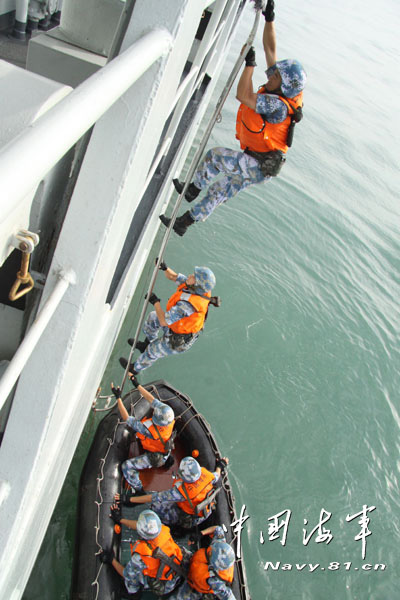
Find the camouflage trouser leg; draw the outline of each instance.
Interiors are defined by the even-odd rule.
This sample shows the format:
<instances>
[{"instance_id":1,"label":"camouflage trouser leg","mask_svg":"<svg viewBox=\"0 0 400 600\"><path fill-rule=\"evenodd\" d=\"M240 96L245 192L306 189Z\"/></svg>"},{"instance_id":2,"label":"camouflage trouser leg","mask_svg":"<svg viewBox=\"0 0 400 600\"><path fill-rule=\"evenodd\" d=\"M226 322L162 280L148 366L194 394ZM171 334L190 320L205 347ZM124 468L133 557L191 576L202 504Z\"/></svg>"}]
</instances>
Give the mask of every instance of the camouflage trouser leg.
<instances>
[{"instance_id":1,"label":"camouflage trouser leg","mask_svg":"<svg viewBox=\"0 0 400 600\"><path fill-rule=\"evenodd\" d=\"M147 317L142 329L143 332L150 342L152 342L158 339L158 334L161 329L165 334L168 330L168 327L163 327L161 326L155 311L151 311Z\"/></svg>"},{"instance_id":2,"label":"camouflage trouser leg","mask_svg":"<svg viewBox=\"0 0 400 600\"><path fill-rule=\"evenodd\" d=\"M163 335L163 337L153 342L151 342L144 352L137 359L134 364L135 371L139 372L149 367L156 361L160 358L176 353L170 346L166 338Z\"/></svg>"},{"instance_id":3,"label":"camouflage trouser leg","mask_svg":"<svg viewBox=\"0 0 400 600\"><path fill-rule=\"evenodd\" d=\"M162 357L172 354L173 352L166 341L165 337L170 328L161 326L155 311L149 312L149 314L142 328L144 335L150 340L150 344L134 363L134 369L138 372L147 368L152 365L155 361ZM158 338L158 334L160 330L164 333L163 337Z\"/></svg>"},{"instance_id":4,"label":"camouflage trouser leg","mask_svg":"<svg viewBox=\"0 0 400 600\"><path fill-rule=\"evenodd\" d=\"M138 471L147 469L152 468L149 458L147 454L145 454L129 459L122 463L122 472L124 477L131 487L135 490L139 490L143 489L142 483L140 479Z\"/></svg>"},{"instance_id":5,"label":"camouflage trouser leg","mask_svg":"<svg viewBox=\"0 0 400 600\"><path fill-rule=\"evenodd\" d=\"M30 0L28 8L28 15L30 19L37 21L42 19L46 16L47 8L47 0Z\"/></svg>"},{"instance_id":6,"label":"camouflage trouser leg","mask_svg":"<svg viewBox=\"0 0 400 600\"><path fill-rule=\"evenodd\" d=\"M178 524L179 520L179 513L181 512L175 502L168 502L154 499L151 504L151 510L157 513L161 520L163 524L168 525L168 526Z\"/></svg>"},{"instance_id":7,"label":"camouflage trouser leg","mask_svg":"<svg viewBox=\"0 0 400 600\"><path fill-rule=\"evenodd\" d=\"M153 499L151 505L151 510L157 513L163 523L169 526L178 525L186 529L191 529L194 525L199 524L204 521L206 517L198 517L196 518L180 509L175 502L170 502L163 500Z\"/></svg>"},{"instance_id":8,"label":"camouflage trouser leg","mask_svg":"<svg viewBox=\"0 0 400 600\"><path fill-rule=\"evenodd\" d=\"M195 590L185 581L171 597L170 595L170 600L202 600L203 596L201 593Z\"/></svg>"},{"instance_id":9,"label":"camouflage trouser leg","mask_svg":"<svg viewBox=\"0 0 400 600\"><path fill-rule=\"evenodd\" d=\"M178 350L172 348L169 341L170 331L168 327L161 327L155 312L154 310L149 315L143 327L143 331L150 341L151 342L146 349L137 359L134 364L135 371L139 372L149 367L160 358L174 354L180 354L190 348L196 340L198 336L195 336ZM160 338L156 337L159 330L163 330L163 336Z\"/></svg>"},{"instance_id":10,"label":"camouflage trouser leg","mask_svg":"<svg viewBox=\"0 0 400 600\"><path fill-rule=\"evenodd\" d=\"M211 180L221 174L222 176L216 182L209 186L205 196L191 208L190 213L194 221L205 221L217 206L236 195L240 191L253 184L268 180L262 173L256 160L245 153L225 148L218 147L208 151L199 166L192 181L198 188L203 189L207 187Z\"/></svg>"}]
</instances>

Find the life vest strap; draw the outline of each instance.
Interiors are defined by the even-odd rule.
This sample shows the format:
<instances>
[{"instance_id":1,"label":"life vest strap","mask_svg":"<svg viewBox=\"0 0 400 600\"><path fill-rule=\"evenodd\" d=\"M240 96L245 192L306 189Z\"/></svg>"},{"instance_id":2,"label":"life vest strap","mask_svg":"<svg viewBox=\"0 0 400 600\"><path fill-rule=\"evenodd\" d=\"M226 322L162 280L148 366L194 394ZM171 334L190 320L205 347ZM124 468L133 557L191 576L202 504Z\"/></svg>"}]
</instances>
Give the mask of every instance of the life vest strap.
<instances>
[{"instance_id":1,"label":"life vest strap","mask_svg":"<svg viewBox=\"0 0 400 600\"><path fill-rule=\"evenodd\" d=\"M288 108L288 114L290 117L291 121L288 129L286 145L290 148L292 146L294 133L295 125L301 121L303 117L302 106L297 107L293 105L290 101L290 99L285 96L281 96L281 100L285 103ZM292 110L292 112L289 111Z\"/></svg>"},{"instance_id":2,"label":"life vest strap","mask_svg":"<svg viewBox=\"0 0 400 600\"><path fill-rule=\"evenodd\" d=\"M166 442L164 441L156 424L153 421L153 425L156 431L158 437L163 446L165 455L169 455L174 447L174 440L176 436L176 430L173 430L173 431L170 437Z\"/></svg>"},{"instance_id":3,"label":"life vest strap","mask_svg":"<svg viewBox=\"0 0 400 600\"><path fill-rule=\"evenodd\" d=\"M220 297L218 296L209 296L197 293L193 293L188 290L183 289L182 292L188 292L192 295L198 296L205 299L209 301L209 303L216 307L220 307L221 303ZM207 314L206 317L207 319Z\"/></svg>"},{"instance_id":4,"label":"life vest strap","mask_svg":"<svg viewBox=\"0 0 400 600\"><path fill-rule=\"evenodd\" d=\"M185 497L185 498L189 503L192 509L196 510L195 509L194 505L185 487L185 485L183 481L181 483L181 492L182 490Z\"/></svg>"}]
</instances>

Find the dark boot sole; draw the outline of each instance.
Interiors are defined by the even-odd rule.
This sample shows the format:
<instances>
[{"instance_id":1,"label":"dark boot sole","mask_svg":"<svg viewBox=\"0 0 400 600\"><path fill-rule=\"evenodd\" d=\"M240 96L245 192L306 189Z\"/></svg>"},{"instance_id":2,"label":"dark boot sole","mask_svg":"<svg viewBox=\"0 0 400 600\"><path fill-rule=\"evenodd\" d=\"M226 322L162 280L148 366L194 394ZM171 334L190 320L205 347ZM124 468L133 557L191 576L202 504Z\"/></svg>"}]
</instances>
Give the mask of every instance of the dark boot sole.
<instances>
[{"instance_id":1,"label":"dark boot sole","mask_svg":"<svg viewBox=\"0 0 400 600\"><path fill-rule=\"evenodd\" d=\"M178 228L175 222L173 229L178 235L182 237L188 228L186 226L184 229L180 229L178 225ZM172 220L164 215L160 215L159 218L164 225L168 228L170 225L171 221Z\"/></svg>"},{"instance_id":2,"label":"dark boot sole","mask_svg":"<svg viewBox=\"0 0 400 600\"><path fill-rule=\"evenodd\" d=\"M119 360L119 362L123 369L126 369L127 365L128 367L128 362L124 357L120 357ZM134 370L134 364L130 362L128 371L132 373L135 375L138 373Z\"/></svg>"},{"instance_id":3,"label":"dark boot sole","mask_svg":"<svg viewBox=\"0 0 400 600\"><path fill-rule=\"evenodd\" d=\"M197 197L200 193L201 190L196 187L192 182L188 187L184 196L186 201L190 203L197 198ZM178 194L181 194L184 188L184 183L179 181L178 179L173 179L173 184Z\"/></svg>"},{"instance_id":4,"label":"dark boot sole","mask_svg":"<svg viewBox=\"0 0 400 600\"><path fill-rule=\"evenodd\" d=\"M159 215L159 218L162 223L168 228L172 220L164 215Z\"/></svg>"}]
</instances>

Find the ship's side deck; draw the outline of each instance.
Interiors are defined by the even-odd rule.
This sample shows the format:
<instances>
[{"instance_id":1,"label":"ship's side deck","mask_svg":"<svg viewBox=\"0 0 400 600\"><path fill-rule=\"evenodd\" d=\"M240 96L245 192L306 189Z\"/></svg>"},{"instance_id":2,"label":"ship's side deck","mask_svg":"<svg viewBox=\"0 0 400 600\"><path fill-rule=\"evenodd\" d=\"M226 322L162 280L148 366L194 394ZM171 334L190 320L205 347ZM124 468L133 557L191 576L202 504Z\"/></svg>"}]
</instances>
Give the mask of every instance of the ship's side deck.
<instances>
[{"instance_id":1,"label":"ship's side deck","mask_svg":"<svg viewBox=\"0 0 400 600\"><path fill-rule=\"evenodd\" d=\"M45 228L31 223L32 212L38 220L43 213L42 188L47 194L46 205L53 209L71 192L62 225L49 247L48 267L40 272L45 286L31 294L36 299L28 315L25 310L14 349L1 357L12 366L16 348L30 349L16 377L15 391L8 388L9 375L2 400L12 395L12 403L0 449L0 496L2 507L0 519L0 595L18 600L22 595L104 371L130 303L153 256L153 248L160 226L158 215L166 210L173 192L172 177L182 172L221 71L237 20L240 1L174 0L165 4L155 0L135 0L125 28L119 56L81 84L79 90L55 83L45 70L18 70L18 79L53 88L61 85L63 96L48 107L45 99L2 149L3 231L3 255L11 248L8 237L21 228L40 232L41 241L36 252L40 253ZM89 129L91 134L81 163L68 156L78 172L71 191L69 180L61 191L46 179L66 156L82 138ZM146 200L143 194L152 175L155 157L172 111L174 115L165 137L175 139L168 160L159 165L158 181ZM48 323L32 347L30 334L36 325L35 316L43 314L49 300L53 301ZM133 226L140 235L131 255L125 251L125 241L131 237L130 226L137 210L144 214ZM205 8L212 5L214 9L203 41L196 40L196 35ZM179 83L188 61L197 66L183 91ZM186 137L180 145L176 129L181 119L188 122ZM22 83L14 93L19 100L30 101L29 89ZM27 48L11 42L8 48L23 55ZM67 2L63 3L84 9L90 3ZM29 436L21 425L29 418ZM203 84L202 94L194 91ZM87 21L76 19L79 27ZM92 113L98 116L93 127Z\"/></svg>"}]
</instances>

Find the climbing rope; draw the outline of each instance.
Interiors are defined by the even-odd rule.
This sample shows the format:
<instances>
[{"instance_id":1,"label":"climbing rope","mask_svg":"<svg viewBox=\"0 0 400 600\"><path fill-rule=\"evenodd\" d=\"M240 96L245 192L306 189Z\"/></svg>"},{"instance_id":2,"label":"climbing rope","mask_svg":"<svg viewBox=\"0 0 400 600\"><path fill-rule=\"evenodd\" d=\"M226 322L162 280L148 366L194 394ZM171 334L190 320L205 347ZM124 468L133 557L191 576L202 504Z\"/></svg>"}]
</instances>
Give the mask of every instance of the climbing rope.
<instances>
[{"instance_id":1,"label":"climbing rope","mask_svg":"<svg viewBox=\"0 0 400 600\"><path fill-rule=\"evenodd\" d=\"M150 296L153 290L159 269L159 266L163 259L164 253L183 198L201 159L212 130L216 122L221 122L221 111L247 53L253 42L260 18L261 6L257 11L253 26L248 38L233 68L225 86L217 102L216 107L205 131L196 153L190 165L185 181L184 187L175 204L171 218L171 222L164 235L152 274L140 315L128 359L128 363L123 376L120 387L122 392L127 378L132 356L145 318ZM104 502L101 490L101 485L104 478L104 466L108 455L115 442L116 432L122 422L118 421L114 429L113 437L108 439L108 445L105 455L100 461L99 474L97 478L97 498L95 502L97 507L97 516L95 528L96 533L95 542L98 549L95 555L99 555L103 550L99 541L100 523L100 508ZM182 427L180 434L193 419L198 419L202 426L216 457L221 458L209 425L204 417L199 413L195 412ZM225 492L231 519L235 519L235 510L232 492L226 471L221 471L221 485ZM109 411L116 407L117 401L110 406L112 395L100 396L100 389L93 404L94 411L99 412ZM181 414L176 416L176 420L180 420L190 409L194 409L193 403L178 392L176 394L187 407ZM98 580L104 563L100 563L98 571L92 584L96 589L95 600L97 600L99 592L99 584ZM237 569L241 587L245 587L244 576L241 558L236 562L241 567ZM96 408L97 399L106 399L106 405L102 408ZM133 405L131 402L131 413L134 414L134 406L140 401L141 395ZM156 396L161 400L157 388L150 386ZM170 398L164 398L163 401L173 400L174 396ZM236 535L232 535L232 542L236 541Z\"/></svg>"},{"instance_id":2,"label":"climbing rope","mask_svg":"<svg viewBox=\"0 0 400 600\"><path fill-rule=\"evenodd\" d=\"M150 295L152 294L159 269L159 265L163 260L164 253L183 198L203 155L207 143L215 123L220 121L221 115L221 111L239 71L244 61L246 55L254 40L258 25L262 8L262 3L257 3L261 5L256 7L256 14L253 26L246 42L241 51L239 56L223 89L218 100L214 111L207 126L195 155L191 163L186 177L184 187L175 204L171 218L171 221L165 233L161 244L145 298L128 359L128 364L125 370L120 387L122 392L127 378L132 356L141 331L149 301Z\"/></svg>"}]
</instances>

